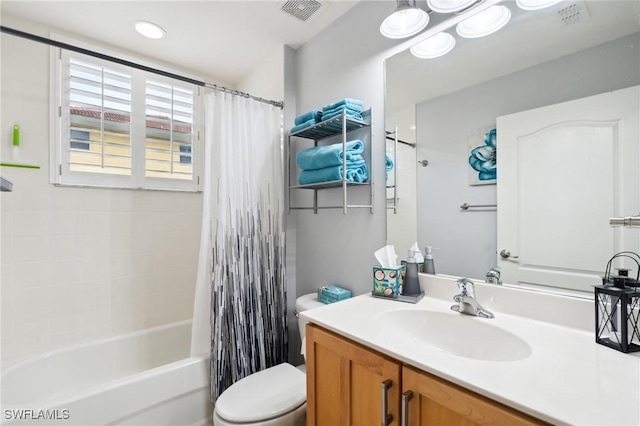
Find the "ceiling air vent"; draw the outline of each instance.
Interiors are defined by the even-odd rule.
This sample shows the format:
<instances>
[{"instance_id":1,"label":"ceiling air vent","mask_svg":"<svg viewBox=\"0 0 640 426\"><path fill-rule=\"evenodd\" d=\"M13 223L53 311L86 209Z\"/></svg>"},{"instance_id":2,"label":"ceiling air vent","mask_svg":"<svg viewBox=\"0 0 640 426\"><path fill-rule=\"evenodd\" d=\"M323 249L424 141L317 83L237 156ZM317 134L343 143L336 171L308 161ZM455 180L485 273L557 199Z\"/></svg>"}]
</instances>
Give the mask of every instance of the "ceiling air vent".
<instances>
[{"instance_id":1,"label":"ceiling air vent","mask_svg":"<svg viewBox=\"0 0 640 426\"><path fill-rule=\"evenodd\" d=\"M323 4L315 0L287 0L281 8L282 11L302 21L307 21L313 14L319 10L322 5Z\"/></svg>"},{"instance_id":2,"label":"ceiling air vent","mask_svg":"<svg viewBox=\"0 0 640 426\"><path fill-rule=\"evenodd\" d=\"M557 13L558 17L563 25L571 25L575 24L584 19L588 19L590 15L585 3L581 0L567 3L563 2L561 7L557 9Z\"/></svg>"}]
</instances>

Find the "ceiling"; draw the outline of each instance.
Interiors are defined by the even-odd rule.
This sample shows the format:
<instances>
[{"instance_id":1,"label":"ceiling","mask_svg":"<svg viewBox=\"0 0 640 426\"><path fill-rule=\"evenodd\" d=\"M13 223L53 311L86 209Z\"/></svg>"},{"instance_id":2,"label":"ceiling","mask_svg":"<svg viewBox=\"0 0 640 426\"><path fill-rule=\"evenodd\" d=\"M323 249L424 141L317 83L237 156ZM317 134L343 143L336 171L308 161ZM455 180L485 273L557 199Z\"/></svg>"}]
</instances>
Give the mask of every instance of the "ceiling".
<instances>
[{"instance_id":1,"label":"ceiling","mask_svg":"<svg viewBox=\"0 0 640 426\"><path fill-rule=\"evenodd\" d=\"M565 0L555 6L535 12L521 11L512 0L503 2L512 12L512 17L506 27L496 33L477 39L465 39L458 37L453 28L447 31L456 37L456 47L447 55L434 59L417 59L407 50L396 55L386 61L386 78L387 88L385 98L387 110L391 111L409 104L415 104L554 59L640 31L640 0ZM569 6L580 11L579 19L562 21L561 17L567 15L564 10Z\"/></svg>"},{"instance_id":2,"label":"ceiling","mask_svg":"<svg viewBox=\"0 0 640 426\"><path fill-rule=\"evenodd\" d=\"M212 77L214 83L221 83L233 87L284 44L296 48L308 41L357 4L359 0L316 0L322 6L304 22L280 10L286 1L263 0L259 1L232 0L168 1L160 0L138 1L24 1L1 0L2 25L9 26L6 22L17 22L23 20L42 24L63 35L71 36L75 34L171 64L202 77ZM136 32L133 25L136 20L151 21L161 26L167 33L165 38L158 40L147 39Z\"/></svg>"}]
</instances>

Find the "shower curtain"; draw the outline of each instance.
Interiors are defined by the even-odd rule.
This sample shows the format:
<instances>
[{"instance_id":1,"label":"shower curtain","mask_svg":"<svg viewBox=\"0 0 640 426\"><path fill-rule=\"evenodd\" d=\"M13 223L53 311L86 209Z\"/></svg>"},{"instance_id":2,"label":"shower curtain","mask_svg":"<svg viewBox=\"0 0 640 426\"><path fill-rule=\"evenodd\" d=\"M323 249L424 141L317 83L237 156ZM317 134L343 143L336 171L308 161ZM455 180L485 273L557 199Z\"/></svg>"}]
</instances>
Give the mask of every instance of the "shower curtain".
<instances>
[{"instance_id":1,"label":"shower curtain","mask_svg":"<svg viewBox=\"0 0 640 426\"><path fill-rule=\"evenodd\" d=\"M281 110L277 107L241 96L222 92L207 95L205 110L205 136L202 233L194 310L191 354L196 355L209 352L211 356L211 397L214 402L223 391L237 380L255 372L286 361L288 346L286 311L286 293L283 215L283 174Z\"/></svg>"}]
</instances>

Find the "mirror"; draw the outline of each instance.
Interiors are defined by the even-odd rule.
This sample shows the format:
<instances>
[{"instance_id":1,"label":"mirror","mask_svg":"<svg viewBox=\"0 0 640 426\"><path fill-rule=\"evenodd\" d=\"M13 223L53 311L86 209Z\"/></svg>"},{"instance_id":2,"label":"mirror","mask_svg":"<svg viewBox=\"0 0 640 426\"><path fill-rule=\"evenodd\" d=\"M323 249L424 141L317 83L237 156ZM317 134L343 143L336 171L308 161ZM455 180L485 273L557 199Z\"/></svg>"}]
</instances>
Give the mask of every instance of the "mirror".
<instances>
[{"instance_id":1,"label":"mirror","mask_svg":"<svg viewBox=\"0 0 640 426\"><path fill-rule=\"evenodd\" d=\"M406 232L405 225L411 222L393 220L393 212L388 210L387 236L389 244L394 244L400 256L416 239L423 250L425 245L434 246L435 269L438 274L470 277L484 281L486 271L499 265L497 241L497 185L493 182L479 182L468 162L471 149L482 144L484 133L495 126L498 117L590 96L640 84L640 3L636 0L606 1L588 0L562 3L539 11L522 11L512 2L504 3L513 13L510 22L499 32L477 39L462 39L451 27L447 31L456 37L455 48L444 56L434 59L418 59L407 50L387 59L385 65L386 81L385 112L387 129L404 122L415 125L416 157L413 166L416 173L416 212L415 233ZM615 240L637 240L638 230L619 230ZM418 236L396 243L393 236L402 234ZM593 270L604 271L606 259ZM429 161L425 168L419 163L420 159ZM637 211L628 211L624 215L635 215ZM463 204L480 207L461 208ZM581 291L593 291L586 285ZM554 282L537 285L554 286ZM601 226L610 228L606 220ZM592 241L594 247L602 242Z\"/></svg>"}]
</instances>

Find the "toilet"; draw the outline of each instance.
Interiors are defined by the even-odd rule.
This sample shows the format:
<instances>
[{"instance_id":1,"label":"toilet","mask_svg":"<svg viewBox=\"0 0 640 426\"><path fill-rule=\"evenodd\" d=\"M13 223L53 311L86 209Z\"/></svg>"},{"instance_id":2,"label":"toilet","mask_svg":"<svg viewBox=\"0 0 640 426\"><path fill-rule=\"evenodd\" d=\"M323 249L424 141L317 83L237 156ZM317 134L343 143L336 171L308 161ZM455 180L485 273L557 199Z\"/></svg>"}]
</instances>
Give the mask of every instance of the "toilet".
<instances>
[{"instance_id":1,"label":"toilet","mask_svg":"<svg viewBox=\"0 0 640 426\"><path fill-rule=\"evenodd\" d=\"M216 401L213 416L213 426L304 426L306 422L306 377L304 365L296 367L288 363L283 363L252 374L238 381L225 390ZM310 293L296 298L295 310L298 321L300 335L304 346L305 328L307 321L301 318L297 314L302 311L326 305L317 300L317 293Z\"/></svg>"}]
</instances>

